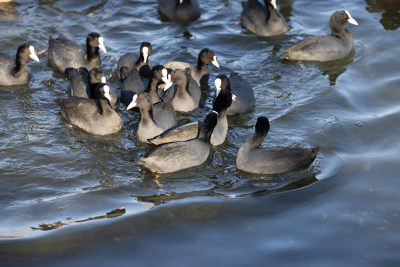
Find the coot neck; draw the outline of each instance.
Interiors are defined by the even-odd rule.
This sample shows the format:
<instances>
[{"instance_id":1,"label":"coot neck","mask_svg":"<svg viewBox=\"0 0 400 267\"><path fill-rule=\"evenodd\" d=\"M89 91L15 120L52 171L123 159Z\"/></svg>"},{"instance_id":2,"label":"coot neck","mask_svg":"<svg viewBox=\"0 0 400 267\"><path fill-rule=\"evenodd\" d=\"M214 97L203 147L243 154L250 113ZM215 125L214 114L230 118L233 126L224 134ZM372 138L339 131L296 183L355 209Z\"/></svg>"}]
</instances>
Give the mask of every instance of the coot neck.
<instances>
[{"instance_id":1,"label":"coot neck","mask_svg":"<svg viewBox=\"0 0 400 267\"><path fill-rule=\"evenodd\" d=\"M23 60L18 54L16 57L16 63L12 72L12 73L14 76L18 76L25 72L27 72L27 60Z\"/></svg>"},{"instance_id":2,"label":"coot neck","mask_svg":"<svg viewBox=\"0 0 400 267\"><path fill-rule=\"evenodd\" d=\"M267 135L267 133L258 133L256 132L253 136L248 142L249 146L252 148L260 147L262 143Z\"/></svg>"},{"instance_id":3,"label":"coot neck","mask_svg":"<svg viewBox=\"0 0 400 267\"><path fill-rule=\"evenodd\" d=\"M144 57L142 53L140 53L138 58L136 62L135 63L136 66L142 66L140 65L144 64Z\"/></svg>"},{"instance_id":4,"label":"coot neck","mask_svg":"<svg viewBox=\"0 0 400 267\"><path fill-rule=\"evenodd\" d=\"M202 126L200 130L200 132L198 138L199 139L203 141L208 144L212 143L211 142L211 140L212 130L205 128L207 127Z\"/></svg>"},{"instance_id":5,"label":"coot neck","mask_svg":"<svg viewBox=\"0 0 400 267\"><path fill-rule=\"evenodd\" d=\"M178 97L183 96L187 94L189 94L190 96L189 89L189 79L185 76L182 80L177 83L178 88L177 89L176 94Z\"/></svg>"},{"instance_id":6,"label":"coot neck","mask_svg":"<svg viewBox=\"0 0 400 267\"><path fill-rule=\"evenodd\" d=\"M273 21L281 19L276 9L272 6L268 0L265 0L265 4L267 11L267 21Z\"/></svg>"},{"instance_id":7,"label":"coot neck","mask_svg":"<svg viewBox=\"0 0 400 267\"><path fill-rule=\"evenodd\" d=\"M146 108L140 107L140 111L141 117L140 123L144 125L149 124L155 124L155 122L153 116L153 112L152 107L148 107Z\"/></svg>"},{"instance_id":8,"label":"coot neck","mask_svg":"<svg viewBox=\"0 0 400 267\"><path fill-rule=\"evenodd\" d=\"M208 70L208 64L204 63L199 56L198 60L197 65L196 67L197 71L206 70Z\"/></svg>"},{"instance_id":9,"label":"coot neck","mask_svg":"<svg viewBox=\"0 0 400 267\"><path fill-rule=\"evenodd\" d=\"M90 45L88 41L86 45L87 53L87 59L90 63L90 61L100 59L99 48L100 47L95 47Z\"/></svg>"},{"instance_id":10,"label":"coot neck","mask_svg":"<svg viewBox=\"0 0 400 267\"><path fill-rule=\"evenodd\" d=\"M95 93L96 87L101 83L90 83L90 80L89 82L90 98L95 98Z\"/></svg>"},{"instance_id":11,"label":"coot neck","mask_svg":"<svg viewBox=\"0 0 400 267\"><path fill-rule=\"evenodd\" d=\"M332 36L334 36L341 39L345 41L349 40L349 38L351 35L351 33L346 29L344 24L335 24L331 23L331 32Z\"/></svg>"},{"instance_id":12,"label":"coot neck","mask_svg":"<svg viewBox=\"0 0 400 267\"><path fill-rule=\"evenodd\" d=\"M98 99L99 105L99 111L100 115L104 115L105 113L111 109L111 107L108 99L107 99L103 97L102 97Z\"/></svg>"},{"instance_id":13,"label":"coot neck","mask_svg":"<svg viewBox=\"0 0 400 267\"><path fill-rule=\"evenodd\" d=\"M162 83L158 79L153 77L153 78L150 79L149 82L145 91L150 95L152 103L156 103L160 102L160 99L157 90L158 90L158 86Z\"/></svg>"}]
</instances>

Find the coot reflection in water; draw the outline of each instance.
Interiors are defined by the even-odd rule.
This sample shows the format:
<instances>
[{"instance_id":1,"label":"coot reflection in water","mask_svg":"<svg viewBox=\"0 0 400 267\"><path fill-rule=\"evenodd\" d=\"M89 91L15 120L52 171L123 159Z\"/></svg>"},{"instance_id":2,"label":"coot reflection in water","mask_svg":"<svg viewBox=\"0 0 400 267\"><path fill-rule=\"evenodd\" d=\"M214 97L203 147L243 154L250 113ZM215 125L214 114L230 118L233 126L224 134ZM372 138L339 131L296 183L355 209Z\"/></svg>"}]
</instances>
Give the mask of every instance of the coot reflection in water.
<instances>
[{"instance_id":1,"label":"coot reflection in water","mask_svg":"<svg viewBox=\"0 0 400 267\"><path fill-rule=\"evenodd\" d=\"M68 96L69 82L45 63L45 56L41 56L41 63L30 64L31 82L21 88L0 88L0 207L1 211L0 234L4 238L0 239L1 264L63 265L68 266L82 262L103 265L228 265L232 266L276 264L290 266L294 264L328 266L341 264L349 266L396 266L399 261L397 227L400 223L398 215L399 132L400 118L398 86L399 44L398 29L385 30L380 23L380 14L368 13L365 1L344 4L340 1L277 0L278 7L291 29L284 35L271 38L259 37L245 31L240 24L241 1L200 1L201 17L187 25L160 19L156 1L42 1L15 4L16 19L2 19L1 50L11 54L20 43L31 42L38 51L46 47L48 38L62 33L71 40L79 40L90 32L99 32L107 41L107 53L102 58L103 70L114 89L122 86L114 73L119 58L127 51L136 51L143 41L151 42L153 50L151 57L153 65L171 61L196 62L198 52L205 47L212 49L218 57L220 69L210 68L210 82L218 75L237 71L254 89L255 105L249 113L228 117L228 135L224 145L211 149L210 157L203 166L184 171L158 177L132 163L154 148L137 142L135 136L139 114L126 112L119 113L125 125L121 133L103 138L94 137L76 128L70 128L61 120L54 99ZM254 175L239 171L235 165L236 152L252 130L258 116L267 116L275 125L265 145L278 143L287 146L319 145L321 150L312 168L274 177ZM347 9L360 25L351 29L355 42L355 51L347 58L325 64L280 62L279 57L287 47L308 36L330 32L326 22L333 11ZM182 123L203 118L205 110L210 110L215 87L209 82L210 88L202 88L205 108L182 118Z\"/></svg>"}]
</instances>

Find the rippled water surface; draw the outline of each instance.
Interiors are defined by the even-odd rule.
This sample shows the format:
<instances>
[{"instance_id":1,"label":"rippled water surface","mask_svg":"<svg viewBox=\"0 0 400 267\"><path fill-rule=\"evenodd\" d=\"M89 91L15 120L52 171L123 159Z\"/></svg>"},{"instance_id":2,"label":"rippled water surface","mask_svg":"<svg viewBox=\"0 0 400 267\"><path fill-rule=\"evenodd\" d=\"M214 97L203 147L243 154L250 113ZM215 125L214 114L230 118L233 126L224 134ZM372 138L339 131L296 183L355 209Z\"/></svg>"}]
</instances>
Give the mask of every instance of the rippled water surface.
<instances>
[{"instance_id":1,"label":"rippled water surface","mask_svg":"<svg viewBox=\"0 0 400 267\"><path fill-rule=\"evenodd\" d=\"M125 126L120 133L106 137L96 137L70 126L62 118L53 100L68 95L69 81L48 66L46 54L42 54L40 63L30 61L28 66L32 79L28 86L0 89L0 263L70 266L79 263L83 265L228 266L302 265L307 266L397 266L400 262L400 192L400 94L399 3L393 0L341 1L278 0L278 4L291 29L282 37L262 38L245 31L239 23L240 1L200 1L202 16L197 21L186 25L161 20L156 1L19 1L9 4L0 4L0 50L13 55L20 44L28 42L38 50L46 49L48 37L61 34L83 45L87 33L95 31L103 35L108 53L102 54L103 68L114 88L121 87L114 73L119 57L127 51L137 52L142 41L149 41L153 44L152 65L174 60L196 62L198 52L205 47L212 49L218 57L220 69L210 66L210 88L204 88L205 107L181 119L188 121L202 119L210 109L215 76L237 71L254 87L256 101L253 111L247 114L229 117L229 131L226 143L213 149L207 162L196 168L158 177L133 163L154 147L137 143L135 137L139 114L120 111ZM263 145L320 146L321 150L315 162L307 169L272 177L247 174L236 169L235 160L237 149L252 135L256 118L261 115L269 116L272 128ZM355 51L344 59L327 63L293 63L279 60L279 55L293 43L309 35L329 32L328 21L332 12L346 8L358 22L359 26L347 25L355 40Z\"/></svg>"}]
</instances>

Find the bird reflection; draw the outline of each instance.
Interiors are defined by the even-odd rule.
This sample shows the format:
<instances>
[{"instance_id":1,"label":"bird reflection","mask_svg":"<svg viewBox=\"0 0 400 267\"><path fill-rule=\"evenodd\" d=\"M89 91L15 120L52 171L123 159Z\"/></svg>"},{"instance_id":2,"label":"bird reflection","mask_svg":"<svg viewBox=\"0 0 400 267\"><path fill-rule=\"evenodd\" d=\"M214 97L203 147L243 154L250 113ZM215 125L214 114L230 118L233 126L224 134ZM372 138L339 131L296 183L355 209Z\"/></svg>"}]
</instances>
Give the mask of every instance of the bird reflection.
<instances>
[{"instance_id":1,"label":"bird reflection","mask_svg":"<svg viewBox=\"0 0 400 267\"><path fill-rule=\"evenodd\" d=\"M279 0L278 3L279 7L279 11L282 16L283 16L286 21L287 22L291 21L290 18L292 16L293 8L292 9L293 1L291 0Z\"/></svg>"},{"instance_id":2,"label":"bird reflection","mask_svg":"<svg viewBox=\"0 0 400 267\"><path fill-rule=\"evenodd\" d=\"M4 2L0 1L0 18L9 19L17 19L18 17L17 11L16 10L16 6L20 5L12 1L8 2Z\"/></svg>"},{"instance_id":3,"label":"bird reflection","mask_svg":"<svg viewBox=\"0 0 400 267\"><path fill-rule=\"evenodd\" d=\"M355 51L354 51L344 58L340 60L316 63L317 68L321 71L322 75L327 76L329 81L330 86L335 86L339 77L339 76L347 70L347 65L351 64L354 60Z\"/></svg>"},{"instance_id":4,"label":"bird reflection","mask_svg":"<svg viewBox=\"0 0 400 267\"><path fill-rule=\"evenodd\" d=\"M400 1L398 0L366 0L367 5L366 10L369 12L373 13L377 12L378 13L382 13L382 15L380 21L381 25L383 26L385 30L396 30L400 25Z\"/></svg>"}]
</instances>

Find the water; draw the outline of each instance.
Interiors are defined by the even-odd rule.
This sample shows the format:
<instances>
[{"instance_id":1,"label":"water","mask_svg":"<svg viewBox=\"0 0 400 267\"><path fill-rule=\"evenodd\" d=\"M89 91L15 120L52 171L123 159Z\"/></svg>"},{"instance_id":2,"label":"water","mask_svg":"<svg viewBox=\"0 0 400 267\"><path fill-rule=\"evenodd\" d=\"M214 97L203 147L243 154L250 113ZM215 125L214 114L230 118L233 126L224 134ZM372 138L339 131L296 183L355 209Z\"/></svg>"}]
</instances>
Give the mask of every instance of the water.
<instances>
[{"instance_id":1,"label":"water","mask_svg":"<svg viewBox=\"0 0 400 267\"><path fill-rule=\"evenodd\" d=\"M21 88L1 88L0 93L0 262L5 264L62 265L93 265L244 266L278 265L283 266L398 266L400 214L399 209L400 166L399 127L400 123L399 94L399 4L395 1L335 1L279 0L278 4L292 29L285 35L274 38L261 38L246 32L239 24L240 1L201 1L202 14L200 19L188 25L161 21L154 1L31 1L1 5L0 50L14 55L18 44L29 42L39 50L46 47L49 36L61 33L83 45L87 33L97 31L104 36L107 54L102 54L103 68L115 88L121 86L113 74L119 58L126 51L137 51L142 40L152 42L153 50L150 60L155 64L176 60L195 62L199 51L207 46L216 53L221 69L211 67L210 88L205 90L206 107L183 119L187 121L201 119L210 107L215 75L237 71L254 87L256 103L252 113L231 117L227 141L221 146L213 148L209 160L201 167L158 177L133 163L153 148L135 141L138 114L121 112L125 128L118 134L104 138L95 137L68 125L61 117L53 99L67 96L69 82L47 64L47 57L42 54L40 63L30 62L28 67L33 77L29 85ZM268 116L271 121L271 130L264 145L274 144L311 147L319 145L321 150L311 168L273 177L247 174L236 170L235 157L238 148L252 134L256 116ZM347 25L355 39L355 52L342 60L321 64L310 63L296 64L279 61L279 56L285 48L308 35L327 33L330 13L346 8L358 22L359 26Z\"/></svg>"}]
</instances>

